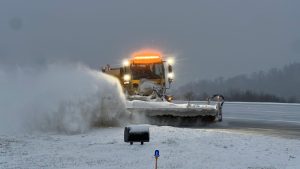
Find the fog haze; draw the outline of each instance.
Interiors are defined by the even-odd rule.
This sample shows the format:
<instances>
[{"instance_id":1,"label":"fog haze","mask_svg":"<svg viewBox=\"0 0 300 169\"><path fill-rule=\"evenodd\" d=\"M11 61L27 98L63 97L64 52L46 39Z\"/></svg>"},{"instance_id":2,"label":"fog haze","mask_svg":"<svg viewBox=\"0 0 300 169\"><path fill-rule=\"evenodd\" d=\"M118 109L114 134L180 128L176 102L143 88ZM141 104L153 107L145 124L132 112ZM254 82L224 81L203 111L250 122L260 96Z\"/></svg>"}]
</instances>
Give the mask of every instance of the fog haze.
<instances>
[{"instance_id":1,"label":"fog haze","mask_svg":"<svg viewBox=\"0 0 300 169\"><path fill-rule=\"evenodd\" d=\"M177 0L159 1L79 1L72 0L58 1L37 1L29 0L25 1L3 0L0 3L0 66L31 65L42 65L51 62L59 62L64 61L81 62L93 68L97 69L101 66L109 63L114 66L118 66L123 58L127 58L131 52L144 47L158 48L168 55L176 57L176 82L180 84L197 79L212 78L220 76L228 77L234 75L268 69L272 67L281 67L287 64L300 61L300 9L300 1L265 0L247 1L181 1Z\"/></svg>"}]
</instances>

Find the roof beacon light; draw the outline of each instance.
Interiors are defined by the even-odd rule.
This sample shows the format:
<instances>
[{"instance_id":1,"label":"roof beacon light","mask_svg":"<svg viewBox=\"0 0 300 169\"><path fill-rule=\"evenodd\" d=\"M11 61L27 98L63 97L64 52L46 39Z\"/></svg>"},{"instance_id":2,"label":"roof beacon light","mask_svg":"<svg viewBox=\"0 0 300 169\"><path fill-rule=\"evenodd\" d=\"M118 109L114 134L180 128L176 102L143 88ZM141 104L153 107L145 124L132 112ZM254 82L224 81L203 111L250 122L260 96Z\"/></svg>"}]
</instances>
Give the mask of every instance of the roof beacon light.
<instances>
[{"instance_id":1,"label":"roof beacon light","mask_svg":"<svg viewBox=\"0 0 300 169\"><path fill-rule=\"evenodd\" d=\"M134 55L132 58L133 65L134 64L146 64L159 63L163 61L161 56L159 55L153 55L145 53L146 54L142 54Z\"/></svg>"},{"instance_id":2,"label":"roof beacon light","mask_svg":"<svg viewBox=\"0 0 300 169\"><path fill-rule=\"evenodd\" d=\"M136 60L140 60L141 58L141 60L146 59L159 59L162 57L158 56L134 56L135 61Z\"/></svg>"}]
</instances>

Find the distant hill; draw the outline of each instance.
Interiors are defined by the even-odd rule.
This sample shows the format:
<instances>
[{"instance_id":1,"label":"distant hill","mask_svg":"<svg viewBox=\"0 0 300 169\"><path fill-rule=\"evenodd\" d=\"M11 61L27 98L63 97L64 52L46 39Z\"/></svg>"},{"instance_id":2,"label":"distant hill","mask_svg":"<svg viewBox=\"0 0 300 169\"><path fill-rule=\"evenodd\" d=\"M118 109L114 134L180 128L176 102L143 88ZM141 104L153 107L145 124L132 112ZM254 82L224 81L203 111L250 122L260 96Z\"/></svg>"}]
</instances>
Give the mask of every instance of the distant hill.
<instances>
[{"instance_id":1,"label":"distant hill","mask_svg":"<svg viewBox=\"0 0 300 169\"><path fill-rule=\"evenodd\" d=\"M199 99L203 100L208 96L218 93L223 94L227 100L238 101L257 101L264 102L262 101L273 102L300 102L300 63L293 63L288 65L287 65L280 69L273 68L266 72L262 71L256 72L249 75L244 74L225 79L224 77L217 78L213 80L201 80L194 82L189 83L182 86L178 88L174 94L176 99L185 99L186 93L193 92L193 99Z\"/></svg>"}]
</instances>

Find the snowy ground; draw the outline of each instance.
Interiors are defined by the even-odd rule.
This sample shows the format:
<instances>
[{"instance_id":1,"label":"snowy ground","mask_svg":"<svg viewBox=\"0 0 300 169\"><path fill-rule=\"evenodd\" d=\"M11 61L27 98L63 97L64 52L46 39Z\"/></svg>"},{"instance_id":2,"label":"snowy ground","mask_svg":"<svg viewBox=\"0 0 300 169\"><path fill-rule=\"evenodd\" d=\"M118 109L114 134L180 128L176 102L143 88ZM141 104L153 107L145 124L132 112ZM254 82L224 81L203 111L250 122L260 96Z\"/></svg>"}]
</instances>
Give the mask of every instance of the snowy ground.
<instances>
[{"instance_id":1,"label":"snowy ground","mask_svg":"<svg viewBox=\"0 0 300 169\"><path fill-rule=\"evenodd\" d=\"M130 145L123 142L123 128L119 127L111 128L102 128L94 129L84 134L71 135L55 134L56 133L13 135L0 135L0 168L26 168L30 169L51 168L74 168L131 169L154 168L154 149L160 149L160 156L157 166L161 169L173 169L177 168L192 169L221 169L288 169L296 169L300 168L300 141L275 137L252 134L245 134L217 129L197 129L165 127L150 126L150 142L143 145L138 144Z\"/></svg>"}]
</instances>

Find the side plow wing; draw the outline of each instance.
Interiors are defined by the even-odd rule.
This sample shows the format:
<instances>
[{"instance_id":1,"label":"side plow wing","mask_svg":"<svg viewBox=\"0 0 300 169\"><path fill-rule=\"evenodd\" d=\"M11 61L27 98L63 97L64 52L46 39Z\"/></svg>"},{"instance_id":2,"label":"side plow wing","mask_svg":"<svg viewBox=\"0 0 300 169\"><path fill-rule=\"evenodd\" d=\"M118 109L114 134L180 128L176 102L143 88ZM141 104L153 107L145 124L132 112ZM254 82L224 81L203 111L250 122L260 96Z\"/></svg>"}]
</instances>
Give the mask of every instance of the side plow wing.
<instances>
[{"instance_id":1,"label":"side plow wing","mask_svg":"<svg viewBox=\"0 0 300 169\"><path fill-rule=\"evenodd\" d=\"M133 116L140 116L144 117L150 124L165 125L193 125L203 121L207 122L220 121L222 120L222 104L218 102L214 104L210 105L206 104L177 104L166 102L151 102L139 101L127 101L127 110L132 113Z\"/></svg>"}]
</instances>

